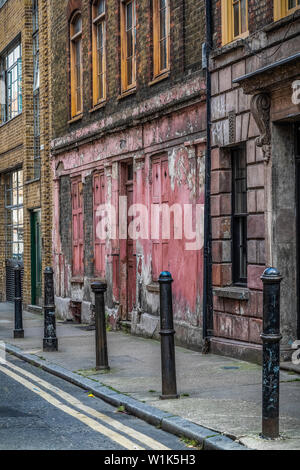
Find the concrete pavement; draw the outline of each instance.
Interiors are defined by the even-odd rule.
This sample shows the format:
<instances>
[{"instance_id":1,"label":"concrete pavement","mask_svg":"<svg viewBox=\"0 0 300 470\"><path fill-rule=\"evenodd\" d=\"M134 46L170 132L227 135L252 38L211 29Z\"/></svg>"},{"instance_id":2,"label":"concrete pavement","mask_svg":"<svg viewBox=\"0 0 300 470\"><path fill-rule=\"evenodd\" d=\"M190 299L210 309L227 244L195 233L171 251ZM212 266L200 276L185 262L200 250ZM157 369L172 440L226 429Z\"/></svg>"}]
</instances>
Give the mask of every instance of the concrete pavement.
<instances>
[{"instance_id":1,"label":"concrete pavement","mask_svg":"<svg viewBox=\"0 0 300 470\"><path fill-rule=\"evenodd\" d=\"M206 355L177 347L176 352L178 391L181 396L179 400L160 401L159 396L161 389L160 362L160 345L157 341L136 337L120 332L108 332L108 349L111 369L109 373L100 373L95 370L95 350L94 331L87 331L84 325L65 324L57 321L57 335L59 339L59 351L55 353L46 353L42 352L43 318L38 314L24 313L24 322L25 336L24 340L12 340L13 322L13 307L6 304L0 304L0 340L16 346L29 353L63 367L84 377L92 379L94 383L102 383L120 392L173 415L177 415L212 430L234 437L251 448L278 449L300 449L300 376L291 371L281 372L281 413L280 426L282 438L276 441L266 441L259 438L261 427L261 367L253 364L219 356Z\"/></svg>"}]
</instances>

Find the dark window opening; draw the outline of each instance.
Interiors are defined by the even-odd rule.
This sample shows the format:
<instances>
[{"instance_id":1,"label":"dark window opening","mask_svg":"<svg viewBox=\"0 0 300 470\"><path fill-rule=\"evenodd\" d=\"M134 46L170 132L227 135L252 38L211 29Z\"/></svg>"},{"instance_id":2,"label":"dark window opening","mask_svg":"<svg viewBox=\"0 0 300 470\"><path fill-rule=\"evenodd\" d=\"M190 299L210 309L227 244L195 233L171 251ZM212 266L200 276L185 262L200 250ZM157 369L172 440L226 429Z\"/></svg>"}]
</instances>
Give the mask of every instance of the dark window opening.
<instances>
[{"instance_id":1,"label":"dark window opening","mask_svg":"<svg viewBox=\"0 0 300 470\"><path fill-rule=\"evenodd\" d=\"M232 247L233 277L233 283L239 285L247 285L247 175L246 154L245 149L241 148L232 150Z\"/></svg>"}]
</instances>

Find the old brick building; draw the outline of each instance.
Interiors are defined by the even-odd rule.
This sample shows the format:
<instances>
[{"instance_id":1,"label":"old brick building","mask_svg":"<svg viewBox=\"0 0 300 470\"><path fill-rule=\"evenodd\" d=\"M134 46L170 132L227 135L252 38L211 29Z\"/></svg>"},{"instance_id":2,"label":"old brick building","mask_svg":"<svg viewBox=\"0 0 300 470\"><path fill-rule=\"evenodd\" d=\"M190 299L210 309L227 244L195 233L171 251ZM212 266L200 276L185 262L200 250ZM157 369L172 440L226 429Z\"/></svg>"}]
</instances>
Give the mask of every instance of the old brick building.
<instances>
[{"instance_id":1,"label":"old brick building","mask_svg":"<svg viewBox=\"0 0 300 470\"><path fill-rule=\"evenodd\" d=\"M50 121L48 97L50 89L49 78L50 74L49 51L49 3L45 0L0 0L0 90L1 102L0 147L0 215L2 223L0 229L0 295L2 301L14 299L13 280L13 268L18 261L24 266L23 287L24 304L40 306L42 293L42 268L51 263L51 186L49 156L49 131Z\"/></svg>"},{"instance_id":2,"label":"old brick building","mask_svg":"<svg viewBox=\"0 0 300 470\"><path fill-rule=\"evenodd\" d=\"M299 291L299 190L300 62L300 0L213 0L213 49L210 63L212 90L211 108L212 114L212 146L211 205L212 225L213 329L211 343L212 351L257 360L260 353L260 334L262 327L262 283L260 278L265 266L276 266L284 277L282 284L281 317L283 339L282 344L282 353L286 358L290 353L292 343L299 337Z\"/></svg>"},{"instance_id":3,"label":"old brick building","mask_svg":"<svg viewBox=\"0 0 300 470\"><path fill-rule=\"evenodd\" d=\"M57 312L66 319L79 314L84 321L91 321L93 298L90 285L94 279L105 279L108 284L107 304L111 325L124 324L134 333L152 336L158 334L159 272L169 270L173 274L174 310L177 338L181 343L196 347L201 343L203 275L203 245L201 236L195 246L196 218L201 233L204 196L204 160L206 120L205 83L202 67L201 44L205 40L204 1L159 0L125 1L56 0L51 2L53 122L52 159L54 182L54 229L53 238ZM162 233L161 218L154 216L163 204L171 210L170 233ZM105 214L98 211L101 204L111 204L116 220L116 227L101 226Z\"/></svg>"}]
</instances>

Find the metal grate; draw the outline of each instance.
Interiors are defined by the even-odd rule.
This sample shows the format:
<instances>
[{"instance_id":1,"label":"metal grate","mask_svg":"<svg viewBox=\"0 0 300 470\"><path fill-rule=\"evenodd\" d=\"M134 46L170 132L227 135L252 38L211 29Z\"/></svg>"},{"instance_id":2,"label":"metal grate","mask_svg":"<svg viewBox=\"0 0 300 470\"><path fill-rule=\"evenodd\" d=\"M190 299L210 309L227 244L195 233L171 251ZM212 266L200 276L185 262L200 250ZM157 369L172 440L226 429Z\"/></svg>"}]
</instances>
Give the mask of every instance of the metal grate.
<instances>
[{"instance_id":1,"label":"metal grate","mask_svg":"<svg viewBox=\"0 0 300 470\"><path fill-rule=\"evenodd\" d=\"M11 302L15 301L14 300L15 295L14 276L14 268L18 263L21 264L22 268L21 275L21 279L22 285L21 284L22 294L23 296L23 281L24 269L23 265L20 261L16 260L7 260L6 263L6 301Z\"/></svg>"}]
</instances>

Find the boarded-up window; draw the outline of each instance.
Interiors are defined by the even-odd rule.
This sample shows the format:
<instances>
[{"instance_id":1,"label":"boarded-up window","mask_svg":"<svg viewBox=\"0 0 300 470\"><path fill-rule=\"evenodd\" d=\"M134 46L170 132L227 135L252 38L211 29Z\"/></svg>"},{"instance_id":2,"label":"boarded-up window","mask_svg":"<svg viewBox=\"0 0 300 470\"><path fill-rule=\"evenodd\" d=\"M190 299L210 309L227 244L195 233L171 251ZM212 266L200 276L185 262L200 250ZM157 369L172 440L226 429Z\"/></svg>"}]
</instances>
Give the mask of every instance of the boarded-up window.
<instances>
[{"instance_id":1,"label":"boarded-up window","mask_svg":"<svg viewBox=\"0 0 300 470\"><path fill-rule=\"evenodd\" d=\"M163 230L162 232L163 222L162 205L169 203L170 180L169 177L168 162L167 155L158 159L153 160L152 165L152 200L151 223L151 232L154 233L153 228L156 227L155 231L157 235L152 241L152 277L155 282L162 271L169 269L168 253L169 243L169 239L163 239Z\"/></svg>"},{"instance_id":2,"label":"boarded-up window","mask_svg":"<svg viewBox=\"0 0 300 470\"><path fill-rule=\"evenodd\" d=\"M105 239L98 237L101 235L101 231L97 230L97 226L100 220L99 211L97 216L97 211L102 204L105 204L105 182L104 173L102 172L94 175L93 182L93 193L94 231L94 270L95 274L101 277L105 277Z\"/></svg>"},{"instance_id":3,"label":"boarded-up window","mask_svg":"<svg viewBox=\"0 0 300 470\"><path fill-rule=\"evenodd\" d=\"M77 179L72 182L72 230L73 252L73 275L82 275L84 272L84 256L83 249L84 245L83 224L83 188L81 179ZM62 218L65 215L61 214Z\"/></svg>"}]
</instances>

